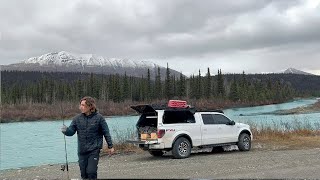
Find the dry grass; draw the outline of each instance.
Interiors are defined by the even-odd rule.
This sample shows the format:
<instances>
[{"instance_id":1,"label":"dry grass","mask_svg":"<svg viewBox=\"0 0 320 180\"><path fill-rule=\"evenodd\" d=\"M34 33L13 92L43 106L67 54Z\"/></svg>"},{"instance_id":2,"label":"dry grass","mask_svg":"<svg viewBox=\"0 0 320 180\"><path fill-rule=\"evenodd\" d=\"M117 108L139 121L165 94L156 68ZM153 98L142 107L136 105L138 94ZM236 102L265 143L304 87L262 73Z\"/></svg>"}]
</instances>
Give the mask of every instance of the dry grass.
<instances>
[{"instance_id":1,"label":"dry grass","mask_svg":"<svg viewBox=\"0 0 320 180\"><path fill-rule=\"evenodd\" d=\"M74 104L69 102L65 102L63 103L59 103L51 105L42 103L32 104L6 105L8 104L2 105L1 106L1 122L3 123L7 122L28 121L46 120L61 119L65 119L69 117L75 116L80 111L76 108L74 108Z\"/></svg>"},{"instance_id":2,"label":"dry grass","mask_svg":"<svg viewBox=\"0 0 320 180\"><path fill-rule=\"evenodd\" d=\"M115 144L114 147L115 151L114 154L126 154L135 153L139 153L143 152L143 150L132 144L124 143L120 143L122 144ZM101 153L102 156L107 155L107 146L104 146Z\"/></svg>"},{"instance_id":3,"label":"dry grass","mask_svg":"<svg viewBox=\"0 0 320 180\"><path fill-rule=\"evenodd\" d=\"M136 153L144 151L138 147L130 143L125 142L130 139L135 139L136 133L133 129L128 129L124 132L121 132L117 130L113 130L113 131L112 135L114 140L114 144L115 154L119 154ZM105 140L104 142L104 146L102 150L102 155L106 155L107 153L107 146Z\"/></svg>"},{"instance_id":4,"label":"dry grass","mask_svg":"<svg viewBox=\"0 0 320 180\"><path fill-rule=\"evenodd\" d=\"M273 129L269 128L264 128L266 129L259 129L261 130L254 129L252 130L254 137L253 144L255 148L260 149L269 150L271 149L276 150L293 149L320 148L320 130L298 129L290 131L286 131Z\"/></svg>"},{"instance_id":5,"label":"dry grass","mask_svg":"<svg viewBox=\"0 0 320 180\"><path fill-rule=\"evenodd\" d=\"M273 139L272 138L268 139L260 139L254 140L253 144L253 148L255 149L264 150L288 150L299 149L303 149L320 148L320 136L316 137L307 137L291 136L293 137L285 140Z\"/></svg>"},{"instance_id":6,"label":"dry grass","mask_svg":"<svg viewBox=\"0 0 320 180\"><path fill-rule=\"evenodd\" d=\"M12 105L4 104L0 106L1 112L1 123L14 122L25 121L50 120L60 119L58 120L65 119L69 119L81 112L78 108L78 102L60 102L55 104L35 103L31 104L31 103ZM134 103L130 102L116 103L111 102L107 102L97 101L97 105L99 112L105 116L120 115L126 115L136 113L129 107Z\"/></svg>"}]
</instances>

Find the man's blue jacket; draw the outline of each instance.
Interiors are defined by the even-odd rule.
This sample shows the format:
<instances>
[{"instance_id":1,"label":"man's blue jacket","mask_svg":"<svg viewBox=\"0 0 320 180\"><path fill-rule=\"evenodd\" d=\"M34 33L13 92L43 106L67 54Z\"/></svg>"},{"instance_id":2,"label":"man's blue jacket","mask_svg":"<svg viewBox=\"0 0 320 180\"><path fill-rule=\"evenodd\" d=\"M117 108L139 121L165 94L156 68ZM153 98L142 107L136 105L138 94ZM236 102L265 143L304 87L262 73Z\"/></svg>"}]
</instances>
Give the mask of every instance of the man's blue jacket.
<instances>
[{"instance_id":1,"label":"man's blue jacket","mask_svg":"<svg viewBox=\"0 0 320 180\"><path fill-rule=\"evenodd\" d=\"M74 117L70 125L64 134L67 136L73 136L77 131L78 141L78 154L84 154L92 151L97 149L101 149L103 145L103 135L105 138L109 149L113 147L112 139L109 130L108 126L105 120L102 115L96 112L94 112L87 116L86 115L82 113Z\"/></svg>"}]
</instances>

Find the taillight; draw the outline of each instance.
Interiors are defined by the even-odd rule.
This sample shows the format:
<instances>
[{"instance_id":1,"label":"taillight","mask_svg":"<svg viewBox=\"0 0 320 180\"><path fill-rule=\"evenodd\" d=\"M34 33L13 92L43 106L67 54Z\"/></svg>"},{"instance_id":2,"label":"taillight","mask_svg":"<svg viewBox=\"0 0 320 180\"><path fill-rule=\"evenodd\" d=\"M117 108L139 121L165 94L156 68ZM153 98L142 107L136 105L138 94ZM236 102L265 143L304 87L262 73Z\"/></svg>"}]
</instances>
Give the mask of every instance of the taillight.
<instances>
[{"instance_id":1,"label":"taillight","mask_svg":"<svg viewBox=\"0 0 320 180\"><path fill-rule=\"evenodd\" d=\"M165 130L164 129L160 129L159 131L158 129L157 136L158 138L162 138L164 135L165 134Z\"/></svg>"}]
</instances>

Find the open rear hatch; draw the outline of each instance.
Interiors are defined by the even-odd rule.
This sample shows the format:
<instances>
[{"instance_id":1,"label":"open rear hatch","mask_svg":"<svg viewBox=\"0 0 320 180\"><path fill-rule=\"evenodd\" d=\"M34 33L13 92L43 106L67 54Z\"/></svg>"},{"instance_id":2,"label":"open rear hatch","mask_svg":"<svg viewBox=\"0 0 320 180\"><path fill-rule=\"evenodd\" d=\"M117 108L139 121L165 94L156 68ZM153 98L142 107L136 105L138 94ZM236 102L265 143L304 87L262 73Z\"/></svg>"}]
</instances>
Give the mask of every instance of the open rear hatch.
<instances>
[{"instance_id":1,"label":"open rear hatch","mask_svg":"<svg viewBox=\"0 0 320 180\"><path fill-rule=\"evenodd\" d=\"M130 107L133 109L140 114L139 120L138 120L136 125L137 131L137 135L136 139L132 140L127 140L128 143L139 144L154 144L158 143L157 138L157 117L157 112L153 106L151 105L138 105Z\"/></svg>"},{"instance_id":2,"label":"open rear hatch","mask_svg":"<svg viewBox=\"0 0 320 180\"><path fill-rule=\"evenodd\" d=\"M135 106L131 106L131 108L138 112L140 114L152 114L152 113L156 114L156 112L154 108L150 105L137 105Z\"/></svg>"}]
</instances>

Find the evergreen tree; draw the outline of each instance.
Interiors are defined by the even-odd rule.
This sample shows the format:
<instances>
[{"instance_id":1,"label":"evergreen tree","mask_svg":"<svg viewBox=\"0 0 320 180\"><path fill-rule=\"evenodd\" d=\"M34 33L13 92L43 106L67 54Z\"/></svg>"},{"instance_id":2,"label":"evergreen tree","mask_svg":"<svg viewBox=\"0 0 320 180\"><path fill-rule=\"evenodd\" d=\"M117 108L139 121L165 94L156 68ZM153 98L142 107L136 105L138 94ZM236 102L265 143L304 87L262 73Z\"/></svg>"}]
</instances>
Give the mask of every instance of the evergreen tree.
<instances>
[{"instance_id":1,"label":"evergreen tree","mask_svg":"<svg viewBox=\"0 0 320 180\"><path fill-rule=\"evenodd\" d=\"M172 97L178 96L177 95L177 89L176 78L174 74L171 78L172 82L172 87L173 85L172 90Z\"/></svg>"},{"instance_id":2,"label":"evergreen tree","mask_svg":"<svg viewBox=\"0 0 320 180\"><path fill-rule=\"evenodd\" d=\"M165 98L168 99L172 98L172 91L173 89L171 79L169 67L167 62L166 74L165 85Z\"/></svg>"},{"instance_id":3,"label":"evergreen tree","mask_svg":"<svg viewBox=\"0 0 320 180\"><path fill-rule=\"evenodd\" d=\"M83 84L80 78L79 80L78 78L77 83L77 99L81 100L80 99L84 96Z\"/></svg>"},{"instance_id":4,"label":"evergreen tree","mask_svg":"<svg viewBox=\"0 0 320 180\"><path fill-rule=\"evenodd\" d=\"M179 98L182 98L186 96L186 83L185 78L182 73L180 73L180 77L178 82L177 85L178 85L177 90L177 94Z\"/></svg>"},{"instance_id":5,"label":"evergreen tree","mask_svg":"<svg viewBox=\"0 0 320 180\"><path fill-rule=\"evenodd\" d=\"M229 99L235 102L236 100L237 102L240 98L239 97L238 85L236 81L235 76L234 77L234 78L232 82L231 83L230 92Z\"/></svg>"},{"instance_id":6,"label":"evergreen tree","mask_svg":"<svg viewBox=\"0 0 320 180\"><path fill-rule=\"evenodd\" d=\"M55 98L59 101L63 101L64 99L64 89L63 84L61 80L60 80L56 82L57 86L57 98ZM40 88L37 88L37 95L39 93L38 89ZM39 102L39 99L38 100Z\"/></svg>"},{"instance_id":7,"label":"evergreen tree","mask_svg":"<svg viewBox=\"0 0 320 180\"><path fill-rule=\"evenodd\" d=\"M217 93L219 97L224 97L225 92L224 87L224 82L221 70L222 69L218 70L218 74L217 85Z\"/></svg>"},{"instance_id":8,"label":"evergreen tree","mask_svg":"<svg viewBox=\"0 0 320 180\"><path fill-rule=\"evenodd\" d=\"M159 68L158 66L157 73L155 80L155 85L154 92L155 96L157 99L161 99L162 97L162 85L161 80L160 67Z\"/></svg>"},{"instance_id":9,"label":"evergreen tree","mask_svg":"<svg viewBox=\"0 0 320 180\"><path fill-rule=\"evenodd\" d=\"M190 83L190 96L189 94L190 98L191 98L193 99L197 97L197 81L195 79L194 73L192 76L191 75L189 79Z\"/></svg>"},{"instance_id":10,"label":"evergreen tree","mask_svg":"<svg viewBox=\"0 0 320 180\"><path fill-rule=\"evenodd\" d=\"M146 80L143 76L142 74L141 80L139 86L139 101L143 101L146 100L147 92L147 84Z\"/></svg>"},{"instance_id":11,"label":"evergreen tree","mask_svg":"<svg viewBox=\"0 0 320 180\"><path fill-rule=\"evenodd\" d=\"M207 70L205 88L205 96L208 100L210 98L212 93L211 79L210 70L208 66Z\"/></svg>"},{"instance_id":12,"label":"evergreen tree","mask_svg":"<svg viewBox=\"0 0 320 180\"><path fill-rule=\"evenodd\" d=\"M117 75L114 75L113 82L113 101L116 102L120 102L121 100L121 94L120 79L119 74L115 74Z\"/></svg>"},{"instance_id":13,"label":"evergreen tree","mask_svg":"<svg viewBox=\"0 0 320 180\"><path fill-rule=\"evenodd\" d=\"M55 92L54 94L55 90L54 81L55 80L51 79L49 81L48 91L48 95L49 99L48 101L50 104L55 102Z\"/></svg>"},{"instance_id":14,"label":"evergreen tree","mask_svg":"<svg viewBox=\"0 0 320 180\"><path fill-rule=\"evenodd\" d=\"M240 86L240 90L241 94L240 95L240 99L243 101L247 101L248 99L248 92L249 94L248 89L249 89L248 87L248 83L245 72L243 71L241 78Z\"/></svg>"},{"instance_id":15,"label":"evergreen tree","mask_svg":"<svg viewBox=\"0 0 320 180\"><path fill-rule=\"evenodd\" d=\"M129 99L130 95L130 92L128 78L126 72L125 73L123 80L123 99Z\"/></svg>"},{"instance_id":16,"label":"evergreen tree","mask_svg":"<svg viewBox=\"0 0 320 180\"><path fill-rule=\"evenodd\" d=\"M151 84L150 71L148 67L147 76L147 88L146 92L147 90L146 94L146 98L147 100L151 100L153 96L152 95L152 89Z\"/></svg>"},{"instance_id":17,"label":"evergreen tree","mask_svg":"<svg viewBox=\"0 0 320 180\"><path fill-rule=\"evenodd\" d=\"M196 89L196 99L200 99L202 96L202 85L201 81L202 81L200 69L199 68L199 73L197 78Z\"/></svg>"},{"instance_id":18,"label":"evergreen tree","mask_svg":"<svg viewBox=\"0 0 320 180\"><path fill-rule=\"evenodd\" d=\"M87 95L94 97L94 79L95 81L94 74L92 73L90 73L90 76L89 81L87 87Z\"/></svg>"}]
</instances>

